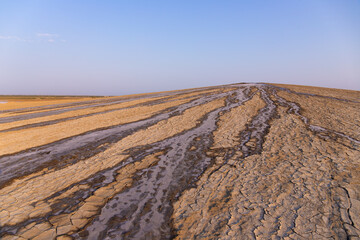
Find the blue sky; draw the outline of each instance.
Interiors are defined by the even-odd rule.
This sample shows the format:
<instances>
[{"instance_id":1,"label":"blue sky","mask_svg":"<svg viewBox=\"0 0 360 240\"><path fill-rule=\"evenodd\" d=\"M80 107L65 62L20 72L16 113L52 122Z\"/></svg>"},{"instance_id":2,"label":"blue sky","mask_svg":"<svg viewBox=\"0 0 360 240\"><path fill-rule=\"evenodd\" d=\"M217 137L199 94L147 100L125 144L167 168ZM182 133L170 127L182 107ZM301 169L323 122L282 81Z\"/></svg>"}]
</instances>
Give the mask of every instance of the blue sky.
<instances>
[{"instance_id":1,"label":"blue sky","mask_svg":"<svg viewBox=\"0 0 360 240\"><path fill-rule=\"evenodd\" d=\"M272 82L340 88L360 90L360 0L272 0L217 1L209 0L148 1L130 0L125 1L57 0L1 0L0 8L0 94L61 94L118 95L216 85L240 82Z\"/></svg>"}]
</instances>

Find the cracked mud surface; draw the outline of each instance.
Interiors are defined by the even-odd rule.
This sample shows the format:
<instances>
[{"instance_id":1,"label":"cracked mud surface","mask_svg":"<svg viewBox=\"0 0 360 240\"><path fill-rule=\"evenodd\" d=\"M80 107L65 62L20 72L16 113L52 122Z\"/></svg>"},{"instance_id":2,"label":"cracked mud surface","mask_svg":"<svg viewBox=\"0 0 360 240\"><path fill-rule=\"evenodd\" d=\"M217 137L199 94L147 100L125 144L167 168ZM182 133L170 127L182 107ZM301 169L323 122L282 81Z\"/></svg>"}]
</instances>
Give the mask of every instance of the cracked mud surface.
<instances>
[{"instance_id":1,"label":"cracked mud surface","mask_svg":"<svg viewBox=\"0 0 360 240\"><path fill-rule=\"evenodd\" d=\"M58 103L53 99L47 103L11 105L0 111L0 239L360 239L360 92L276 84L233 84L224 86L121 97L66 100Z\"/></svg>"}]
</instances>

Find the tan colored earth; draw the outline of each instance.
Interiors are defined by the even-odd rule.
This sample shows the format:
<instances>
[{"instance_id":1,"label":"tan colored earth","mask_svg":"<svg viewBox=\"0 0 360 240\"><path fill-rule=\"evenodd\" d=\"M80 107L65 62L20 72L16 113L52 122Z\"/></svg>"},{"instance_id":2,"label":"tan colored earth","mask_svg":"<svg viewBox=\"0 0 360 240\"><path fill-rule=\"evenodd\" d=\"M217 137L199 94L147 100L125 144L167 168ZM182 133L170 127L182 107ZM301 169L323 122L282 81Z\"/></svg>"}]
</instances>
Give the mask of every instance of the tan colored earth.
<instances>
[{"instance_id":1,"label":"tan colored earth","mask_svg":"<svg viewBox=\"0 0 360 240\"><path fill-rule=\"evenodd\" d=\"M0 192L0 239L360 239L360 91L277 84L232 84L222 86L116 97L30 97L0 96Z\"/></svg>"}]
</instances>

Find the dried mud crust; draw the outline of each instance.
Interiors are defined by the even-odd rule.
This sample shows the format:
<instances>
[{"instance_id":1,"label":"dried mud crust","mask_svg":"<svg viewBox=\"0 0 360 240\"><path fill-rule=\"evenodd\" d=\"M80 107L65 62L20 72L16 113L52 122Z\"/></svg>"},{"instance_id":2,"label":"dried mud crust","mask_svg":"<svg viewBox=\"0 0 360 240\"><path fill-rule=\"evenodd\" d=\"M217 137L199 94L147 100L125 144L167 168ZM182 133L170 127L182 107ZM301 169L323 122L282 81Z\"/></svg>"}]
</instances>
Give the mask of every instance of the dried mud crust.
<instances>
[{"instance_id":1,"label":"dried mud crust","mask_svg":"<svg viewBox=\"0 0 360 240\"><path fill-rule=\"evenodd\" d=\"M80 108L68 104L40 107L13 111L18 117L27 115L20 121L6 124L16 127L2 133L8 138L18 139L17 144L10 142L2 144L0 191L0 239L279 239L358 239L360 235L360 123L358 93L354 91L344 97L342 90L286 86L274 86L267 84L233 84L224 86L151 95L148 99L142 97L119 98L93 100ZM36 138L51 131L49 137L28 143L29 139ZM67 112L52 115L63 107ZM46 117L36 113L51 112ZM6 120L11 115L11 111L6 111ZM77 131L70 126L82 126Z\"/></svg>"}]
</instances>

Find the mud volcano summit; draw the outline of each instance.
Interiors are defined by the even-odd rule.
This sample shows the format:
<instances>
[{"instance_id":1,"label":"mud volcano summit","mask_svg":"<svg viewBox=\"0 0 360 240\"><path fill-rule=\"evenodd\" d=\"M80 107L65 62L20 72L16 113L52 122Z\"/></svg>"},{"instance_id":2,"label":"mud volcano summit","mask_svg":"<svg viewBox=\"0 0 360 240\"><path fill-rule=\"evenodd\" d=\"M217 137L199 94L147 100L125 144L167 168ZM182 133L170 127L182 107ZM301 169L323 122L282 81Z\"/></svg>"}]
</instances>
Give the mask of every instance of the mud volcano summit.
<instances>
[{"instance_id":1,"label":"mud volcano summit","mask_svg":"<svg viewBox=\"0 0 360 240\"><path fill-rule=\"evenodd\" d=\"M233 84L222 86L126 96L108 97L0 96L0 154L0 239L12 239L360 239L360 92L356 91L289 85L265 84Z\"/></svg>"}]
</instances>

